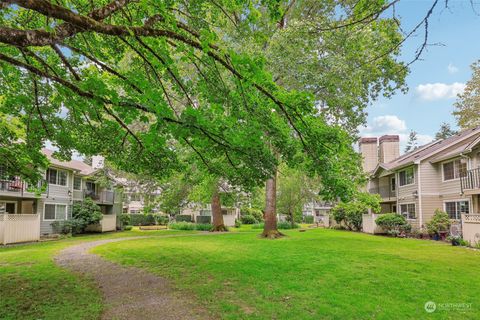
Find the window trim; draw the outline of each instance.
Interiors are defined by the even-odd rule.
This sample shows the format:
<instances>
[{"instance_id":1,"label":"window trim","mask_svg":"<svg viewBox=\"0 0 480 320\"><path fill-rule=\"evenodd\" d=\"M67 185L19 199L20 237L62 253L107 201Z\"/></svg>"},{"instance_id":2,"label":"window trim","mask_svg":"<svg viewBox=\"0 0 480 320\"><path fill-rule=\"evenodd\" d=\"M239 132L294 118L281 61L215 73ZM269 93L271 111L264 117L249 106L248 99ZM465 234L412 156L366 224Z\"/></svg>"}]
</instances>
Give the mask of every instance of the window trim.
<instances>
[{"instance_id":1,"label":"window trim","mask_svg":"<svg viewBox=\"0 0 480 320\"><path fill-rule=\"evenodd\" d=\"M78 191L82 191L83 189L83 179L79 176L74 175L73 180L73 184L72 186L73 190ZM75 189L75 180L76 178L80 179L80 189Z\"/></svg>"},{"instance_id":2,"label":"window trim","mask_svg":"<svg viewBox=\"0 0 480 320\"><path fill-rule=\"evenodd\" d=\"M395 192L396 190L396 180L397 180L395 175L393 176L391 176L390 179L390 189L391 193L392 191ZM392 183L392 179L393 181L395 183Z\"/></svg>"},{"instance_id":3,"label":"window trim","mask_svg":"<svg viewBox=\"0 0 480 320\"><path fill-rule=\"evenodd\" d=\"M465 198L461 199L459 199L443 200L443 211L448 214L447 210L446 209L446 203L453 202L457 203L460 202L468 202L468 205L469 213L472 212L472 201L469 200L471 199ZM461 220L461 214L463 213L460 213L460 215L458 219L451 219L449 214L449 219L452 220ZM450 181L449 179L448 181Z\"/></svg>"},{"instance_id":4,"label":"window trim","mask_svg":"<svg viewBox=\"0 0 480 320\"><path fill-rule=\"evenodd\" d=\"M56 167L52 167L47 169L45 175L46 181L47 181L49 185L54 185L59 187L68 188L69 186L69 175L67 170L55 168ZM58 173L60 172L65 172L66 176L66 184L64 185L58 184L59 175ZM51 183L48 174L49 170L53 170L57 171L55 182L56 183Z\"/></svg>"},{"instance_id":5,"label":"window trim","mask_svg":"<svg viewBox=\"0 0 480 320\"><path fill-rule=\"evenodd\" d=\"M401 187L410 186L415 184L416 182L416 180L415 167L413 166L409 167L408 167L399 171L398 172L398 186ZM410 169L412 169L412 177L413 175L412 183L401 185L400 173L403 172L405 172Z\"/></svg>"},{"instance_id":6,"label":"window trim","mask_svg":"<svg viewBox=\"0 0 480 320\"><path fill-rule=\"evenodd\" d=\"M415 218L404 217L407 219L405 220L413 220L413 221L418 219L417 208L416 203L414 202L410 202L406 203L401 203L397 205L397 211L399 206L400 211L401 212L396 212L403 216L402 208L401 210L402 205L406 205L408 210L408 205L413 205L415 210Z\"/></svg>"},{"instance_id":7,"label":"window trim","mask_svg":"<svg viewBox=\"0 0 480 320\"><path fill-rule=\"evenodd\" d=\"M460 172L457 178L455 178L455 162L455 161L459 160L461 164L461 158L457 158L449 160L448 160L441 163L442 178L442 182L450 182L460 180ZM454 167L453 166L454 174L454 178L446 180L445 178L444 165L449 163L453 163ZM466 164L466 170L469 170L468 162L464 164Z\"/></svg>"},{"instance_id":8,"label":"window trim","mask_svg":"<svg viewBox=\"0 0 480 320\"><path fill-rule=\"evenodd\" d=\"M67 221L68 219L68 204L62 203L44 203L43 206L43 221ZM55 207L55 219L46 219L45 217L46 209L45 211L46 205L54 205ZM57 206L65 206L65 220L57 219Z\"/></svg>"},{"instance_id":9,"label":"window trim","mask_svg":"<svg viewBox=\"0 0 480 320\"><path fill-rule=\"evenodd\" d=\"M17 201L7 200L0 200L0 202L2 202L6 204L9 203L13 203L15 208L13 214L18 214L18 206ZM9 214L9 213L5 211L4 213L0 213L1 214ZM5 208L6 210L6 207Z\"/></svg>"}]
</instances>

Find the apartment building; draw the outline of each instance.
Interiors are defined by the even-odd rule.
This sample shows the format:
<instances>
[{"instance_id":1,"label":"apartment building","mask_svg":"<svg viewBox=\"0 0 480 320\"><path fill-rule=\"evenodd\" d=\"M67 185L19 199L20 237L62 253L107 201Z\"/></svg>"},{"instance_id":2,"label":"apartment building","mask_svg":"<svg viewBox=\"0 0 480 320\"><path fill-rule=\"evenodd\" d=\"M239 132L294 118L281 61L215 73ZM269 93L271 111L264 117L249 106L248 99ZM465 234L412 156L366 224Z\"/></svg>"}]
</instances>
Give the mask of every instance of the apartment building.
<instances>
[{"instance_id":1,"label":"apartment building","mask_svg":"<svg viewBox=\"0 0 480 320\"><path fill-rule=\"evenodd\" d=\"M101 185L96 182L96 175L103 165L103 157L93 157L91 166L77 159L66 162L55 159L51 150L44 149L43 152L50 161L50 165L44 174L44 179L41 183L47 186L41 194L36 194L20 177L4 175L0 167L0 239L13 231L7 229L6 221L16 221L16 228L22 229L21 221L38 220L38 223L31 225L38 225L38 232L34 230L39 236L55 233L52 223L56 221L63 221L71 218L72 206L75 201L83 201L86 197L90 198L99 205L105 218L113 222L116 214L121 213L122 205L122 194L120 190L115 191L113 183L106 185ZM114 226L114 222L109 223Z\"/></svg>"},{"instance_id":2,"label":"apartment building","mask_svg":"<svg viewBox=\"0 0 480 320\"><path fill-rule=\"evenodd\" d=\"M421 228L431 219L436 209L440 209L447 212L452 220L460 222L462 214L480 213L480 126L460 132L449 138L432 142L400 156L399 151L399 137L395 135L386 135L379 138L373 137L361 138L359 142L359 150L363 157L363 168L370 176L367 188L370 193L375 193L381 196L382 213L395 212L402 213L415 228Z\"/></svg>"}]
</instances>

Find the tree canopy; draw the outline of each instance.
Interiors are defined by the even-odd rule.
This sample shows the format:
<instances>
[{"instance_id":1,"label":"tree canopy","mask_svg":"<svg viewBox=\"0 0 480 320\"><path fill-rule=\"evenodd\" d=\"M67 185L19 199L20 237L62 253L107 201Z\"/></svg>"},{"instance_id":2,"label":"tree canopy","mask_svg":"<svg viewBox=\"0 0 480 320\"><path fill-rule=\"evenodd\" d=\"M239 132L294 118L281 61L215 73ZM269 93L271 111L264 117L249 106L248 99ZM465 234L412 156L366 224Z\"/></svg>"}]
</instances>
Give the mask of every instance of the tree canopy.
<instances>
[{"instance_id":1,"label":"tree canopy","mask_svg":"<svg viewBox=\"0 0 480 320\"><path fill-rule=\"evenodd\" d=\"M472 73L472 78L468 81L467 81L465 89L463 93L458 95L458 99L455 103L455 109L453 113L457 120L458 126L464 129L474 127L480 125L480 61L477 61L471 65Z\"/></svg>"}]
</instances>

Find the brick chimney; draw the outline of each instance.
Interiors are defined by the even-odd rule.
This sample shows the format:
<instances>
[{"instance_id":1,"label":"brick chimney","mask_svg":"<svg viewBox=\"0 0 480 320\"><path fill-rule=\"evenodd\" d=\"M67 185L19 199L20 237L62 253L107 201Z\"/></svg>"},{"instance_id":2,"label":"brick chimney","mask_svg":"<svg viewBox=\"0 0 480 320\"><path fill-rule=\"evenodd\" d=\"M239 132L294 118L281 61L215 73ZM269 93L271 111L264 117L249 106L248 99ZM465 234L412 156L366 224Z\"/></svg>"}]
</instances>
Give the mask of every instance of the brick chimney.
<instances>
[{"instance_id":1,"label":"brick chimney","mask_svg":"<svg viewBox=\"0 0 480 320\"><path fill-rule=\"evenodd\" d=\"M387 163L399 157L400 156L399 145L399 135L385 135L379 138L379 163Z\"/></svg>"},{"instance_id":2,"label":"brick chimney","mask_svg":"<svg viewBox=\"0 0 480 320\"><path fill-rule=\"evenodd\" d=\"M359 150L361 154L363 159L362 164L364 172L369 172L375 169L378 163L378 152L377 143L378 139L375 137L369 137L367 138L360 138L359 143Z\"/></svg>"}]
</instances>

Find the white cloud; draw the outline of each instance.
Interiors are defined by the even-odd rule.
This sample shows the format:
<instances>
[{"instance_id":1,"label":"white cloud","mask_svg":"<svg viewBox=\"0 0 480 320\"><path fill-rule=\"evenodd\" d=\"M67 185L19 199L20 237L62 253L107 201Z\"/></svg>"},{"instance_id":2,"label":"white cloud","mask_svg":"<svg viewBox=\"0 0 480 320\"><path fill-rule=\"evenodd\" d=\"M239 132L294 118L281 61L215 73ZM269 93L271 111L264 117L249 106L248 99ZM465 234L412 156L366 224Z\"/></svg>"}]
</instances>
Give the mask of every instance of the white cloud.
<instances>
[{"instance_id":1,"label":"white cloud","mask_svg":"<svg viewBox=\"0 0 480 320\"><path fill-rule=\"evenodd\" d=\"M400 153L402 154L405 148L407 142L409 138L410 131L407 126L405 120L400 119L397 115L393 115L376 116L367 126L359 128L360 136L365 137L380 137L387 134L399 135L400 141ZM417 142L419 146L426 144L434 140L432 136L424 134L417 133Z\"/></svg>"},{"instance_id":2,"label":"white cloud","mask_svg":"<svg viewBox=\"0 0 480 320\"><path fill-rule=\"evenodd\" d=\"M416 92L419 98L423 100L431 101L443 99L455 98L458 94L463 93L465 87L465 83L456 82L451 84L439 83L433 83L421 84L416 87Z\"/></svg>"},{"instance_id":3,"label":"white cloud","mask_svg":"<svg viewBox=\"0 0 480 320\"><path fill-rule=\"evenodd\" d=\"M457 67L451 63L449 63L449 65L447 67L448 72L451 74L457 73L459 71L458 67Z\"/></svg>"}]
</instances>

